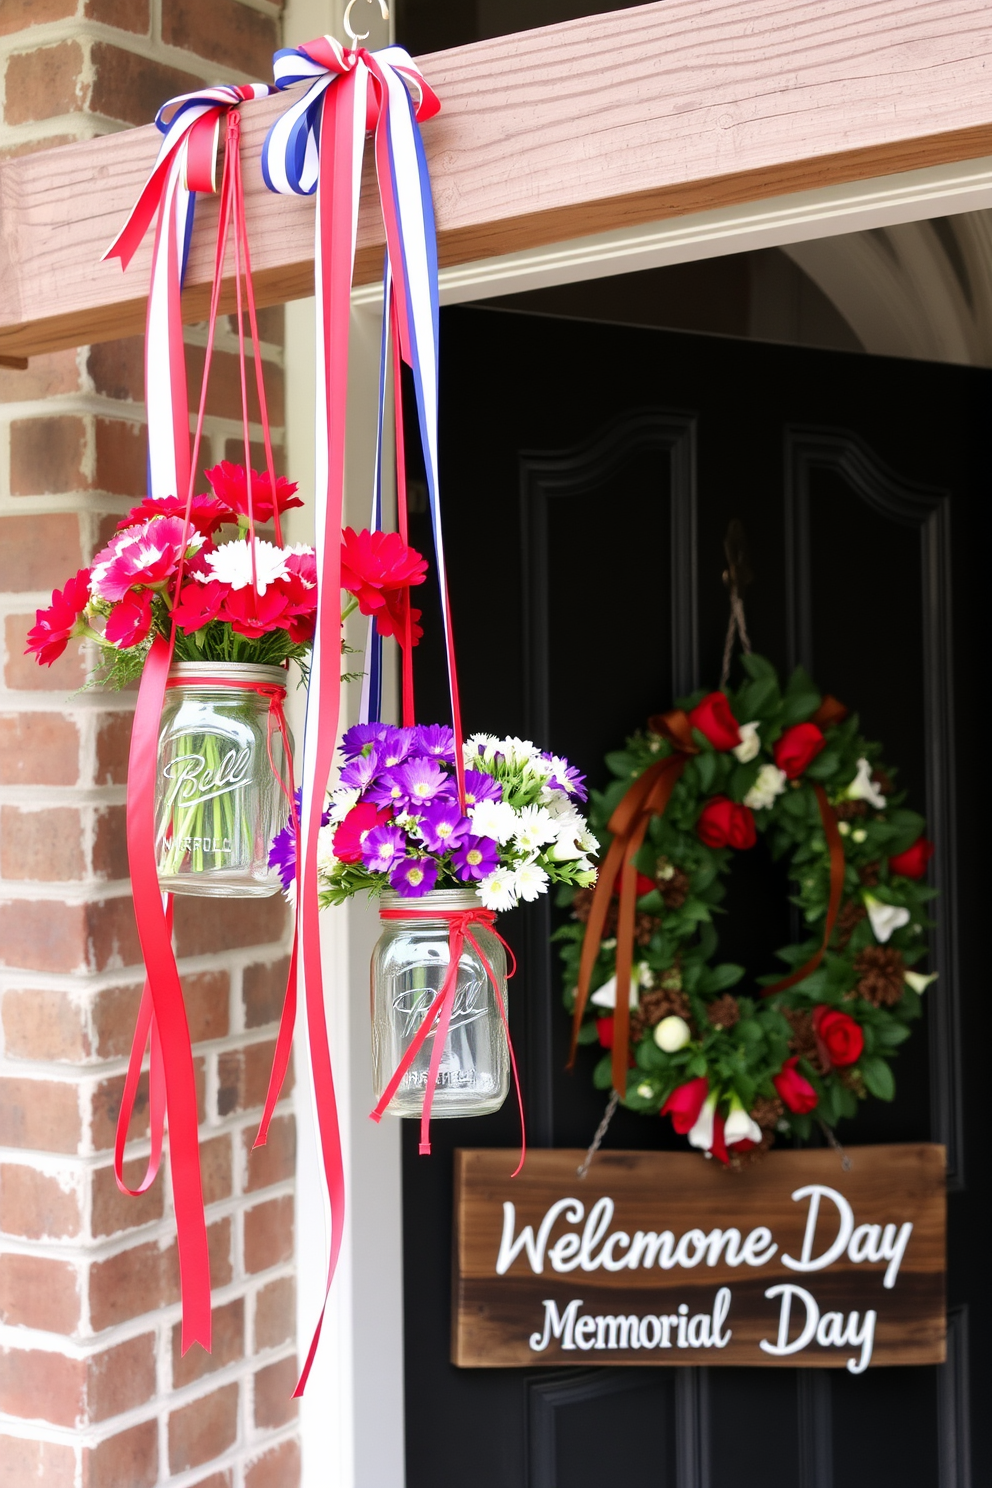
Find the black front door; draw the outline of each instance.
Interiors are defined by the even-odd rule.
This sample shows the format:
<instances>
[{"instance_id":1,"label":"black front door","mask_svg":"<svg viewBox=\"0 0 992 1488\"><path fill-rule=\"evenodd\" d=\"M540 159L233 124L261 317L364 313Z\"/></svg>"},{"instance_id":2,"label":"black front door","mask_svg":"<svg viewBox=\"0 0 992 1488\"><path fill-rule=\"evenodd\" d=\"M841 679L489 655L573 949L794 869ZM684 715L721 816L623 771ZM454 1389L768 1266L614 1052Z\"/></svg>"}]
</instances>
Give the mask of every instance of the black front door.
<instances>
[{"instance_id":1,"label":"black front door","mask_svg":"<svg viewBox=\"0 0 992 1488\"><path fill-rule=\"evenodd\" d=\"M989 584L987 415L992 376L982 371L473 308L445 311L442 324L441 482L467 729L527 736L575 761L596 785L606 783L602 756L683 692L717 684L727 617L722 540L730 518L744 521L756 576L746 604L753 645L783 669L802 661L821 686L859 710L866 735L882 740L938 846L932 869L940 897L925 1021L897 1061L897 1100L866 1103L842 1142L936 1140L948 1146L950 1243L948 1363L940 1368L871 1369L860 1378L833 1371L706 1369L456 1370L449 1362L452 1148L516 1143L513 1101L494 1119L435 1124L433 1157L420 1159L412 1122L405 1134L404 1195L408 1488L596 1488L605 1483L661 1488L957 1488L992 1481L988 1411L968 1408L988 1395L985 1196L989 1179L985 1108L987 779L980 721ZM549 936L557 911L545 903L504 917L523 969L511 988L511 1022L524 1077L531 1143L584 1148L603 1113L604 1097L591 1086L592 1049L572 1076L564 1072L569 1027ZM757 854L732 877L720 952L760 973L774 968L773 950L791 939L785 881ZM447 718L437 621L431 614L418 661L420 717ZM620 1110L605 1141L623 1148L682 1146L666 1123ZM422 518L412 537L430 551Z\"/></svg>"}]
</instances>

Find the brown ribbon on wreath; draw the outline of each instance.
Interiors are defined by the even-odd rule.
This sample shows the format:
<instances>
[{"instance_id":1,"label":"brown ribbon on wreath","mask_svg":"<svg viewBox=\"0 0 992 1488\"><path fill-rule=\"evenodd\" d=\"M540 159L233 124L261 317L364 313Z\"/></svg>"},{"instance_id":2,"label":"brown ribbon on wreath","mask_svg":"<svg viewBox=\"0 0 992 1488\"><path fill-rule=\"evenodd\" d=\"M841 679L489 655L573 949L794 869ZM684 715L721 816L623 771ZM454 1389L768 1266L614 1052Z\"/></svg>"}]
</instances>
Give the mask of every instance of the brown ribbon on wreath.
<instances>
[{"instance_id":1,"label":"brown ribbon on wreath","mask_svg":"<svg viewBox=\"0 0 992 1488\"><path fill-rule=\"evenodd\" d=\"M634 862L652 818L663 814L689 756L699 753L686 712L677 709L648 719L649 731L666 739L675 751L657 762L636 779L612 813L607 827L613 837L598 876L583 941L573 1020L572 1038L568 1069L574 1066L580 1028L588 999L589 989L616 880L620 875L620 897L617 928L616 987L613 1016L612 1084L620 1097L626 1094L629 1036L629 991L633 967L637 873Z\"/></svg>"}]
</instances>

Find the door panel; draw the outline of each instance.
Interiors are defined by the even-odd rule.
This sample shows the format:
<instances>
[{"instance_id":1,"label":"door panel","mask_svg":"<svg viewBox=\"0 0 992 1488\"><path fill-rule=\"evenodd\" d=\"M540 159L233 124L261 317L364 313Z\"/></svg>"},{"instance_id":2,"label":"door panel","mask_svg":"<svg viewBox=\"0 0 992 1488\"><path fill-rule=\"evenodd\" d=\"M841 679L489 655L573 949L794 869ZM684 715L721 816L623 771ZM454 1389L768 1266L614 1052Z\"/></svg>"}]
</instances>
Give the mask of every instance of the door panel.
<instances>
[{"instance_id":1,"label":"door panel","mask_svg":"<svg viewBox=\"0 0 992 1488\"><path fill-rule=\"evenodd\" d=\"M442 494L466 729L519 733L567 755L604 785L603 753L681 692L717 682L727 618L722 539L730 518L744 520L757 577L745 600L753 644L782 667L810 661L820 685L861 710L868 736L881 738L939 845L933 868L943 892L933 950L941 975L925 1023L898 1060L896 1102L867 1104L841 1141L943 1139L951 1155L949 1364L941 1369L872 1370L857 1379L833 1372L733 1370L461 1371L448 1364L452 1148L513 1145L518 1138L513 1102L487 1121L435 1123L433 1158L419 1159L413 1125L404 1134L409 1488L589 1488L611 1478L691 1488L828 1488L899 1482L901 1488L961 1488L990 1478L986 1413L968 1421L967 1398L988 1387L985 1361L967 1346L989 1326L982 1226L989 1175L985 1144L965 1141L985 1124L980 1040L960 1040L961 1015L978 1019L988 974L982 952L985 818L977 773L988 765L980 744L988 479L981 437L992 378L988 372L460 307L442 313ZM546 902L502 917L522 967L510 990L510 1021L523 1072L531 1143L585 1147L605 1107L589 1078L598 1051L583 1048L575 1076L564 1073L569 1031L549 936L560 912ZM774 949L792 937L784 872L757 849L734 864L720 950L758 974L775 968ZM424 586L426 636L417 656L419 717L448 716L435 604ZM667 1123L618 1111L605 1141L613 1147L682 1147ZM430 551L426 516L412 517L412 540ZM968 783L964 811L955 812L954 779Z\"/></svg>"}]
</instances>

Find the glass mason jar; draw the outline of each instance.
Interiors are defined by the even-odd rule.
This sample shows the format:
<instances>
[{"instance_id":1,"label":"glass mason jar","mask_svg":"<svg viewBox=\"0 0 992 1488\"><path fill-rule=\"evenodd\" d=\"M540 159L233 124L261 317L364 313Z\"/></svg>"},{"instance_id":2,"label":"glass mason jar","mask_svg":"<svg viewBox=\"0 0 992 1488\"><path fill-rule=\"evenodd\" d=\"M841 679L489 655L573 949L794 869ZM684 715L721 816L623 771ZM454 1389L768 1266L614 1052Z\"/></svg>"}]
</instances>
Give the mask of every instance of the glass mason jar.
<instances>
[{"instance_id":1,"label":"glass mason jar","mask_svg":"<svg viewBox=\"0 0 992 1488\"><path fill-rule=\"evenodd\" d=\"M462 910L480 907L475 890L439 890L413 900L385 890L381 897L382 908L418 910L408 918L385 919L371 962L373 1084L377 1101L381 1097L427 1010L444 983L449 963L449 921L420 915L427 910ZM450 1118L486 1115L500 1109L509 1091L510 1065L506 1037L492 983L476 950L466 938L460 957L455 999L433 1099L432 1116ZM405 1075L387 1109L394 1115L420 1117L436 1033L436 1023ZM475 923L470 928L497 978L505 1009L507 992L505 949L486 924Z\"/></svg>"},{"instance_id":2,"label":"glass mason jar","mask_svg":"<svg viewBox=\"0 0 992 1488\"><path fill-rule=\"evenodd\" d=\"M269 724L270 698L252 689L259 684L285 692L286 672L281 667L243 663L182 662L171 667L159 732L155 822L158 877L163 891L191 895L225 897L271 896L280 889L278 874L267 865L272 838L289 820L288 802L274 770L285 780L285 752L280 732Z\"/></svg>"}]
</instances>

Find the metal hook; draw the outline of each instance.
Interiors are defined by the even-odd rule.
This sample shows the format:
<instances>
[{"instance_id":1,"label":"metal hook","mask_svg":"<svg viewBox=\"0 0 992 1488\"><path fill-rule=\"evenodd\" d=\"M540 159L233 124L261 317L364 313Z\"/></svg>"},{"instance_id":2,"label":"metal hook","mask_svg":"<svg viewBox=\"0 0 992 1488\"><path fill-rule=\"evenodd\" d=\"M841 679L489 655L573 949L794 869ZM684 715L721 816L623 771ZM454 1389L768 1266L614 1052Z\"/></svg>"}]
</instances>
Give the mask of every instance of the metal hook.
<instances>
[{"instance_id":1,"label":"metal hook","mask_svg":"<svg viewBox=\"0 0 992 1488\"><path fill-rule=\"evenodd\" d=\"M356 34L353 30L350 23L351 12L357 0L349 0L344 12L342 24L345 32L353 46L357 47L361 43L368 39L370 32ZM378 0L382 18L386 22L389 18L389 11L386 0ZM367 0L371 5L376 0Z\"/></svg>"}]
</instances>

